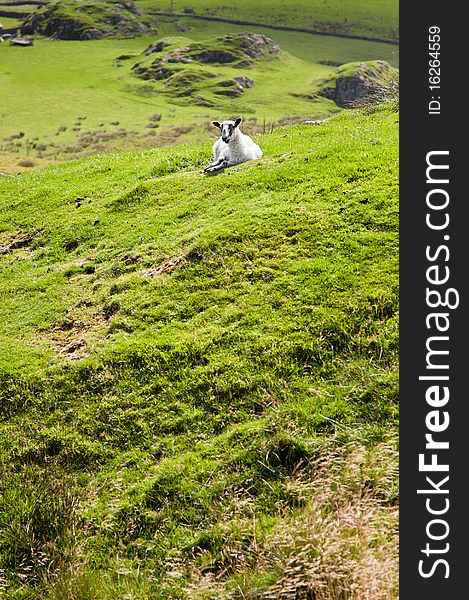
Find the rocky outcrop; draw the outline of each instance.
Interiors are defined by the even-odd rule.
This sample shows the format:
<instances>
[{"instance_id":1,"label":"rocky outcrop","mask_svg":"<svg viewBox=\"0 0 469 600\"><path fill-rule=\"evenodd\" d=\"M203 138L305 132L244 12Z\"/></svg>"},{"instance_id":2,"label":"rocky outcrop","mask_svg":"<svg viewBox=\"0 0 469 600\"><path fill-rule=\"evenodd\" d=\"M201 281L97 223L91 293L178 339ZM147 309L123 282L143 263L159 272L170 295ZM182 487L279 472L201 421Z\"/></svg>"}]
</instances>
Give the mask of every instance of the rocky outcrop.
<instances>
[{"instance_id":1,"label":"rocky outcrop","mask_svg":"<svg viewBox=\"0 0 469 600\"><path fill-rule=\"evenodd\" d=\"M207 64L221 64L236 63L236 66L244 67L248 67L252 65L254 61L271 56L278 56L281 51L279 46L272 40L266 36L247 32L244 32L216 38L212 44L193 44L180 51L182 58Z\"/></svg>"},{"instance_id":2,"label":"rocky outcrop","mask_svg":"<svg viewBox=\"0 0 469 600\"><path fill-rule=\"evenodd\" d=\"M143 52L143 54L148 56L153 54L162 52L166 48L171 45L172 38L164 38L149 45Z\"/></svg>"},{"instance_id":3,"label":"rocky outcrop","mask_svg":"<svg viewBox=\"0 0 469 600\"><path fill-rule=\"evenodd\" d=\"M376 96L397 77L397 71L384 61L373 61L366 63L352 63L344 65L337 71L335 78L335 86L327 85L318 93L333 100L340 106L345 108L355 106L368 99Z\"/></svg>"},{"instance_id":4,"label":"rocky outcrop","mask_svg":"<svg viewBox=\"0 0 469 600\"><path fill-rule=\"evenodd\" d=\"M248 32L242 32L215 38L205 42L195 42L183 47L175 48L171 38L165 38L152 44L145 49L144 55L158 55L152 63L144 65L140 64L134 65L134 72L143 79L153 79L158 80L168 78L174 71L170 65L184 65L192 63L235 66L242 68L249 68L255 61L278 56L281 52L280 46L266 36Z\"/></svg>"},{"instance_id":5,"label":"rocky outcrop","mask_svg":"<svg viewBox=\"0 0 469 600\"><path fill-rule=\"evenodd\" d=\"M217 95L232 97L239 97L243 93L245 89L250 88L254 85L254 81L248 77L244 76L236 76L231 79L219 82L218 82L217 86L223 88L213 91Z\"/></svg>"},{"instance_id":6,"label":"rocky outcrop","mask_svg":"<svg viewBox=\"0 0 469 600\"><path fill-rule=\"evenodd\" d=\"M105 37L128 37L156 32L156 22L140 9L132 1L114 2L89 2L85 0L65 0L52 2L29 15L21 27L22 34L39 34L64 40L82 40L99 39Z\"/></svg>"},{"instance_id":7,"label":"rocky outcrop","mask_svg":"<svg viewBox=\"0 0 469 600\"><path fill-rule=\"evenodd\" d=\"M159 88L159 93L164 93L181 103L189 103L209 107L216 106L223 97L236 98L255 85L254 80L241 73L231 77L222 72L221 67L249 68L257 61L276 59L281 53L280 47L272 40L266 36L248 32L242 32L206 40L189 43L185 38L169 37L158 40L149 45L142 53L140 61L133 65L132 71L138 78L148 81L162 82L163 86Z\"/></svg>"},{"instance_id":8,"label":"rocky outcrop","mask_svg":"<svg viewBox=\"0 0 469 600\"><path fill-rule=\"evenodd\" d=\"M21 28L22 34L40 34L49 37L65 40L82 40L99 39L104 37L104 32L96 27L86 24L79 18L67 15L55 15L52 13L41 13L32 15L26 20Z\"/></svg>"},{"instance_id":9,"label":"rocky outcrop","mask_svg":"<svg viewBox=\"0 0 469 600\"><path fill-rule=\"evenodd\" d=\"M239 33L228 35L223 38L226 43L230 43L240 48L245 54L254 59L260 59L269 55L274 56L280 55L281 51L280 46L271 39L266 36L249 32L242 32Z\"/></svg>"}]
</instances>

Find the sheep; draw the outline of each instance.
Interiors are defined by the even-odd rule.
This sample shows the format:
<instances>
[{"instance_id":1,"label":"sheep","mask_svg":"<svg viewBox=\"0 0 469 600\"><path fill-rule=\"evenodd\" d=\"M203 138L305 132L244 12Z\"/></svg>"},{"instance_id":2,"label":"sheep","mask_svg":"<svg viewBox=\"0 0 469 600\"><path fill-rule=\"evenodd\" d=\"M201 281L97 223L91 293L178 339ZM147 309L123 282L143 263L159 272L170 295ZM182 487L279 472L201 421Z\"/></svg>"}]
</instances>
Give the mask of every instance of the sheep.
<instances>
[{"instance_id":1,"label":"sheep","mask_svg":"<svg viewBox=\"0 0 469 600\"><path fill-rule=\"evenodd\" d=\"M215 127L219 128L221 132L221 137L213 144L213 161L204 169L204 173L214 173L224 168L229 167L251 160L256 160L262 156L262 151L258 145L247 135L242 133L239 128L242 118L238 117L235 121L227 120L220 123L217 120L212 122Z\"/></svg>"}]
</instances>

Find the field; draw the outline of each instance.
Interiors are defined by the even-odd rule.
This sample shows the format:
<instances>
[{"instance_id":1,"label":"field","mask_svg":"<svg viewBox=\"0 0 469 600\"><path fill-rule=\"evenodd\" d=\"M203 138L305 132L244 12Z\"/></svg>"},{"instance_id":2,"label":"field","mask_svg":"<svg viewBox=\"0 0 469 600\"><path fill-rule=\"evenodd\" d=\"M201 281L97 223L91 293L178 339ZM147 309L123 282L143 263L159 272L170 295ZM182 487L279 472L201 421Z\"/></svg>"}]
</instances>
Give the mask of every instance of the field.
<instances>
[{"instance_id":1,"label":"field","mask_svg":"<svg viewBox=\"0 0 469 600\"><path fill-rule=\"evenodd\" d=\"M364 3L353 0L283 0L279 3L268 0L260 0L254 3L249 0L240 0L220 3L216 0L138 0L137 5L146 8L166 12L172 8L175 13L188 13L192 10L197 15L248 21L256 23L315 29L331 32L381 38L387 40L398 40L398 8L395 2L387 0L368 0Z\"/></svg>"},{"instance_id":2,"label":"field","mask_svg":"<svg viewBox=\"0 0 469 600\"><path fill-rule=\"evenodd\" d=\"M207 143L136 153L104 154L0 180L2 201L1 234L1 303L2 436L3 498L0 545L6 581L16 598L202 598L251 597L269 598L299 577L310 587L318 577L327 591L353 581L365 595L368 568L380 589L376 598L391 598L396 591L396 466L398 310L397 113L386 108L369 113L348 111L320 124L286 127L257 138L264 150L264 158L213 177L200 175L211 150ZM321 547L327 548L324 567L307 575ZM351 519L348 533L333 524L341 518ZM293 556L301 557L298 569L291 570Z\"/></svg>"},{"instance_id":3,"label":"field","mask_svg":"<svg viewBox=\"0 0 469 600\"><path fill-rule=\"evenodd\" d=\"M30 48L0 43L0 401L0 597L19 600L395 600L399 597L398 565L399 153L398 74L377 60L398 68L397 5L379 0L365 4L347 0L218 3L213 0L136 1L140 8L183 15L159 17L158 35L65 42L36 35ZM237 115L263 151L263 158L204 176L218 132L210 122ZM348 85L376 69L378 93L346 109L330 91L341 76ZM248 57L220 36L247 31L270 37L282 50ZM186 60L196 41L202 50L234 52L235 62ZM328 35L273 29L267 24L317 29ZM259 27L202 19L198 16L261 22ZM253 81L240 92L231 85L239 75ZM167 45L149 55L143 52L156 40Z\"/></svg>"},{"instance_id":4,"label":"field","mask_svg":"<svg viewBox=\"0 0 469 600\"><path fill-rule=\"evenodd\" d=\"M252 132L264 132L283 120L317 119L337 112L338 107L327 99L306 97L314 86L335 71L335 66L348 62L380 59L398 67L398 46L370 41L274 30L267 28L250 28L275 40L285 52L282 61L273 68L269 65L257 65L245 72L257 83L238 100L222 99L210 110L169 98L157 85L137 79L130 69L155 37L145 36L129 39L109 39L86 41L53 41L39 37L32 48L20 48L4 44L0 45L0 83L3 93L0 115L0 171L13 172L86 155L98 151L141 149L190 141L207 140L207 125L214 118L222 119L236 112L256 120L251 122ZM183 18L161 20L157 39L169 36L185 37L186 42L211 39L229 33L246 30L245 26ZM229 76L237 73L227 66L216 70ZM154 114L162 115L157 127L151 119ZM115 61L121 55L130 55L129 61ZM279 77L282 81L282 94L276 93Z\"/></svg>"}]
</instances>

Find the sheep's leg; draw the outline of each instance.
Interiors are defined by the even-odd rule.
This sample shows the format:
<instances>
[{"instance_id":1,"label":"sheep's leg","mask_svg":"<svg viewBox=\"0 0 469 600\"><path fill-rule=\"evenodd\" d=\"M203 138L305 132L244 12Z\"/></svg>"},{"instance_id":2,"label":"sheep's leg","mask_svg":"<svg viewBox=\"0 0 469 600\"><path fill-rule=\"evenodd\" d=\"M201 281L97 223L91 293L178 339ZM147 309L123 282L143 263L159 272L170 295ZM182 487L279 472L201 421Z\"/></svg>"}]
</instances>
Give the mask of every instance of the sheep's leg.
<instances>
[{"instance_id":1,"label":"sheep's leg","mask_svg":"<svg viewBox=\"0 0 469 600\"><path fill-rule=\"evenodd\" d=\"M220 170L229 166L229 161L225 157L221 157L218 159L219 160L214 162L207 166L204 170L205 173L211 173Z\"/></svg>"},{"instance_id":2,"label":"sheep's leg","mask_svg":"<svg viewBox=\"0 0 469 600\"><path fill-rule=\"evenodd\" d=\"M214 167L221 163L221 161L222 160L218 159L216 160L215 160L206 167L204 168L204 172L206 172L213 168Z\"/></svg>"}]
</instances>

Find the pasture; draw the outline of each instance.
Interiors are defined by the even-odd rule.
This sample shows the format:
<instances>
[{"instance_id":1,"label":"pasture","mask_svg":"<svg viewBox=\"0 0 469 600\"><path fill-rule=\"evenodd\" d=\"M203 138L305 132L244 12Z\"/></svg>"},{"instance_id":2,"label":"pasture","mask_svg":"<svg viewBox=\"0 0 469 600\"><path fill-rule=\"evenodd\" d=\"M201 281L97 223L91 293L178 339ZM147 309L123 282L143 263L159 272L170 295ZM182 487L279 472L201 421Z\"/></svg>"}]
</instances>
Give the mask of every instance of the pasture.
<instances>
[{"instance_id":1,"label":"pasture","mask_svg":"<svg viewBox=\"0 0 469 600\"><path fill-rule=\"evenodd\" d=\"M237 100L219 99L216 107L206 110L161 93L161 86L136 79L130 67L141 58L141 53L156 38L147 36L130 39L108 39L85 41L54 41L39 37L32 47L22 48L0 44L0 83L3 93L0 115L0 171L24 170L20 163L36 166L86 155L95 151L146 149L158 146L206 139L206 126L213 117L221 119L239 112L255 120L255 130L264 132L283 120L320 118L339 110L331 100L306 97L320 82L333 74L336 65L354 61L385 60L395 67L398 63L397 46L374 42L272 30L267 28L253 28L255 32L269 36L281 46L284 55L279 65L255 65L247 74L257 83ZM167 19L161 22L157 39L169 36L184 37L187 42L211 39L217 36L247 30L243 26L192 20L188 31L180 32L182 19ZM238 73L228 67L216 69L228 77ZM155 114L162 115L156 128L152 118ZM130 55L129 61L115 61L121 55ZM277 93L279 78L282 82L282 94Z\"/></svg>"},{"instance_id":2,"label":"pasture","mask_svg":"<svg viewBox=\"0 0 469 600\"><path fill-rule=\"evenodd\" d=\"M319 124L283 127L255 138L265 152L263 158L207 178L201 172L210 156L210 141L140 152L98 155L0 179L1 341L2 404L1 453L4 486L0 546L4 583L16 598L224 598L257 592L267 599L301 579L306 586L323 585L326 592L341 586L363 599L370 581L379 586L379 599L397 595L398 239L398 115L391 107L372 111L345 111ZM327 548L321 570L310 571L321 548ZM355 524L346 530L337 527L343 518ZM298 568L291 570L290 557L299 556Z\"/></svg>"},{"instance_id":3,"label":"pasture","mask_svg":"<svg viewBox=\"0 0 469 600\"><path fill-rule=\"evenodd\" d=\"M256 23L315 29L333 33L361 35L367 37L376 37L388 40L398 40L398 3L387 0L369 0L365 3L354 0L285 0L278 2L267 0L260 0L254 3L247 0L240 0L220 3L216 0L136 0L138 5L149 10L164 12L171 11L189 16L192 14L236 20L250 21Z\"/></svg>"},{"instance_id":4,"label":"pasture","mask_svg":"<svg viewBox=\"0 0 469 600\"><path fill-rule=\"evenodd\" d=\"M0 43L0 395L0 596L20 600L287 600L299 599L394 600L399 597L398 561L399 227L399 108L396 73L376 60L398 67L398 24L396 2L343 0L260 0L217 3L213 0L135 0L140 7L156 12L177 12L184 16L159 16L158 35L65 42L36 35L30 48ZM317 29L328 36L249 25L248 30L271 38L283 52L236 63L184 61L197 41L203 50L227 50L220 36L246 31L247 26L213 20L209 17ZM263 149L261 158L204 176L218 131L210 122L243 116L242 128ZM339 76L352 83L378 73L379 94L363 105L345 109L331 92ZM253 82L234 95L232 81L239 75ZM151 43L165 40L164 50L143 54Z\"/></svg>"}]
</instances>

